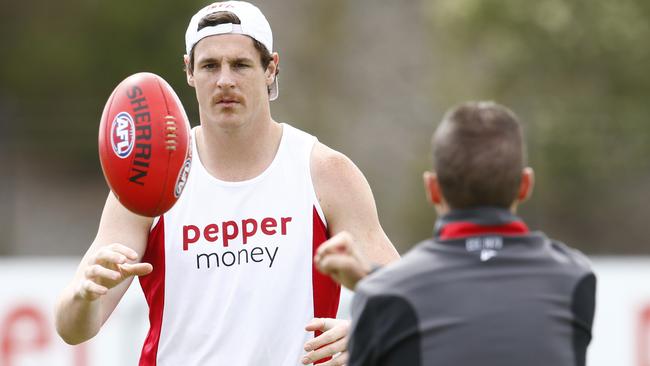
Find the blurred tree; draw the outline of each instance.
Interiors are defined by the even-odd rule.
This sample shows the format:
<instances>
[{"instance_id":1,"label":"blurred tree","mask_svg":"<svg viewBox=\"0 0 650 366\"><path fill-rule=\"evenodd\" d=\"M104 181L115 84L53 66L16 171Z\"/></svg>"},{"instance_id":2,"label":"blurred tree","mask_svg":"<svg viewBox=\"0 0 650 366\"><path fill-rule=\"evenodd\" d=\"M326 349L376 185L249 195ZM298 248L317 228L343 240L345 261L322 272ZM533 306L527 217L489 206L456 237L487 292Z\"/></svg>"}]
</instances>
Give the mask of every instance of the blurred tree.
<instances>
[{"instance_id":1,"label":"blurred tree","mask_svg":"<svg viewBox=\"0 0 650 366\"><path fill-rule=\"evenodd\" d=\"M592 252L648 252L645 223L649 215L650 193L647 188L650 181L650 126L647 122L650 111L650 73L647 68L650 63L650 49L644 40L650 39L650 3L643 0L599 1L587 0L543 0L531 3L512 0L439 0L424 2L432 36L441 45L433 51L446 72L432 75L447 92L444 97L452 104L464 99L488 98L497 100L513 107L527 123L531 160L537 171L538 186L533 200L524 211L533 222L575 245Z\"/></svg>"},{"instance_id":2,"label":"blurred tree","mask_svg":"<svg viewBox=\"0 0 650 366\"><path fill-rule=\"evenodd\" d=\"M184 97L191 91L185 85L182 63L184 35L187 20L177 14L190 14L201 2L168 2L163 5L157 1L119 1L45 2L33 3L29 1L12 4L4 26L12 37L7 37L5 48L8 52L0 69L3 95L18 112L16 128L17 142L21 147L21 154L35 155L42 159L61 159L81 170L96 170L98 160L96 150L96 131L104 104L113 88L125 77L140 70L162 74Z\"/></svg>"}]
</instances>

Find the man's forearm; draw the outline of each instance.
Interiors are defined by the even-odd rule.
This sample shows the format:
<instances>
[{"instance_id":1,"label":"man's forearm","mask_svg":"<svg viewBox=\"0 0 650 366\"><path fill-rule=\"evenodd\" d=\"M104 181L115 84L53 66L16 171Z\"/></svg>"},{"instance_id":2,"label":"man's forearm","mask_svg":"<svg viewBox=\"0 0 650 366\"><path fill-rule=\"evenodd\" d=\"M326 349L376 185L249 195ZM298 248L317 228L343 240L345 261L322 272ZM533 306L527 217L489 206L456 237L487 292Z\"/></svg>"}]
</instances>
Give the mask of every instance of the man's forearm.
<instances>
[{"instance_id":1,"label":"man's forearm","mask_svg":"<svg viewBox=\"0 0 650 366\"><path fill-rule=\"evenodd\" d=\"M69 344L74 345L87 341L97 334L102 325L101 306L101 299L90 301L77 296L72 289L68 289L60 298L55 310L55 320L57 332L64 341Z\"/></svg>"}]
</instances>

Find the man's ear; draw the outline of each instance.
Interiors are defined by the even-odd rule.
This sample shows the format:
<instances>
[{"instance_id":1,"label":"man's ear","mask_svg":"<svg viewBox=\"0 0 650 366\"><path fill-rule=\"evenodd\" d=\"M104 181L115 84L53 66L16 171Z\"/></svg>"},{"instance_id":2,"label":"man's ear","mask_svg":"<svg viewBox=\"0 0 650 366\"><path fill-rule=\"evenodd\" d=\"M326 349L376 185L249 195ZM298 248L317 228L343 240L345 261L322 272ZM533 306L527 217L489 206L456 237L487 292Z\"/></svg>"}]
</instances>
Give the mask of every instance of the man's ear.
<instances>
[{"instance_id":1,"label":"man's ear","mask_svg":"<svg viewBox=\"0 0 650 366\"><path fill-rule=\"evenodd\" d=\"M520 203L524 202L529 199L532 194L534 186L534 170L530 167L525 167L522 171L519 189L517 197L517 202Z\"/></svg>"},{"instance_id":2,"label":"man's ear","mask_svg":"<svg viewBox=\"0 0 650 366\"><path fill-rule=\"evenodd\" d=\"M436 173L431 171L425 171L423 174L423 180L425 191L427 198L428 202L434 206L442 204L442 196Z\"/></svg>"},{"instance_id":3,"label":"man's ear","mask_svg":"<svg viewBox=\"0 0 650 366\"><path fill-rule=\"evenodd\" d=\"M191 70L190 65L189 55L184 55L184 60L183 58L186 74L187 82L190 86L194 87L195 86L194 82L193 73Z\"/></svg>"},{"instance_id":4,"label":"man's ear","mask_svg":"<svg viewBox=\"0 0 650 366\"><path fill-rule=\"evenodd\" d=\"M272 53L272 59L267 68L265 73L266 78L266 82L268 86L271 86L277 76L279 69L279 56L277 52Z\"/></svg>"}]
</instances>

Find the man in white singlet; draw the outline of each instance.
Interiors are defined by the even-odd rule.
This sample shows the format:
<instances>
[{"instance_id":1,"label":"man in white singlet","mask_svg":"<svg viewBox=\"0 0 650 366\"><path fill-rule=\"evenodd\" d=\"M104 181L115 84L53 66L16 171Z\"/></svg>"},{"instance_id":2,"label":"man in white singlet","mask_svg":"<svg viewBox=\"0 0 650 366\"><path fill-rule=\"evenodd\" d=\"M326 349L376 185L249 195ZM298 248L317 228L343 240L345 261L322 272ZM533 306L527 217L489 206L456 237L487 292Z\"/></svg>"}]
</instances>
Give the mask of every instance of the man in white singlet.
<instances>
[{"instance_id":1,"label":"man in white singlet","mask_svg":"<svg viewBox=\"0 0 650 366\"><path fill-rule=\"evenodd\" d=\"M314 269L312 257L319 245L329 237L344 230L358 238L365 255L378 264L386 264L399 256L380 226L372 193L362 173L347 157L318 142L316 138L285 123L277 123L271 118L269 101L278 97L279 54L273 52L271 27L258 8L246 2L230 1L208 5L193 16L187 29L185 64L188 84L195 88L201 124L192 130L193 163L184 192L174 207L158 219L136 216L121 205L112 193L108 195L96 237L82 260L72 282L61 294L56 310L56 329L66 342L78 345L97 334L124 294L135 275L139 277L149 308L150 328L142 350L140 365L293 365L324 361L324 365L346 364L346 340L348 322L335 319L340 287Z\"/></svg>"}]
</instances>

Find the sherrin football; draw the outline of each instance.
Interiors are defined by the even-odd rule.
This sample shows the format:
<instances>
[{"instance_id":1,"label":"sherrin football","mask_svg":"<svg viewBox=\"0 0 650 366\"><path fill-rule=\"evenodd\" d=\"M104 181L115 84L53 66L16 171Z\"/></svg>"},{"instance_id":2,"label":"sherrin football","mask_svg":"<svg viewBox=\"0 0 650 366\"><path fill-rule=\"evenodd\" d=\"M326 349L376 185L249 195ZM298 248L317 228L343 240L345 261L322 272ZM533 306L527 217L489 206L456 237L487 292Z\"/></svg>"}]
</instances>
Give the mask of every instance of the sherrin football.
<instances>
[{"instance_id":1,"label":"sherrin football","mask_svg":"<svg viewBox=\"0 0 650 366\"><path fill-rule=\"evenodd\" d=\"M118 85L112 93L104 108L100 123L98 144L100 161L104 175L110 188L121 203L129 210L140 215L152 217L158 216L169 210L181 195L188 176L191 165L190 125L180 100L167 82L157 75L150 73L138 73L128 77Z\"/></svg>"}]
</instances>

